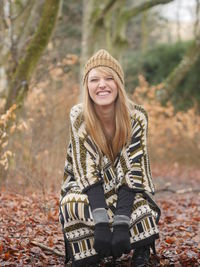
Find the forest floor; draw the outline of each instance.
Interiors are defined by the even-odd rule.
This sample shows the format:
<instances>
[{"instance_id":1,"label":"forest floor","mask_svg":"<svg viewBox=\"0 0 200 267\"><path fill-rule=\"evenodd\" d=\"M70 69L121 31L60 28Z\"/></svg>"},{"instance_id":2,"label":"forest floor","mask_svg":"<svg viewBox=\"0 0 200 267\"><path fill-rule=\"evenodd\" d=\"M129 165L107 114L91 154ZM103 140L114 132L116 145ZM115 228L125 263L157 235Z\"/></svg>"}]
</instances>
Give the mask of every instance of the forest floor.
<instances>
[{"instance_id":1,"label":"forest floor","mask_svg":"<svg viewBox=\"0 0 200 267\"><path fill-rule=\"evenodd\" d=\"M56 251L64 254L64 248L63 237L58 219L58 211L59 201L58 194L54 192L44 193L37 191L30 193L17 193L7 189L2 189L0 193L0 266L64 266L64 257L55 254ZM151 256L151 266L173 266L177 267L182 266L200 266L200 205L199 178L195 176L191 179L175 180L168 177L162 178L156 178L156 183L161 190L156 193L156 202L160 205L162 213L159 224L160 234L160 239L156 241L157 256ZM131 267L131 262L130 257L126 257L125 259L119 260L115 266ZM49 250L42 248L38 245L33 245L34 241L43 245L49 248ZM107 263L100 266L109 266ZM171 181L171 185L165 185ZM193 188L190 193L190 187Z\"/></svg>"}]
</instances>

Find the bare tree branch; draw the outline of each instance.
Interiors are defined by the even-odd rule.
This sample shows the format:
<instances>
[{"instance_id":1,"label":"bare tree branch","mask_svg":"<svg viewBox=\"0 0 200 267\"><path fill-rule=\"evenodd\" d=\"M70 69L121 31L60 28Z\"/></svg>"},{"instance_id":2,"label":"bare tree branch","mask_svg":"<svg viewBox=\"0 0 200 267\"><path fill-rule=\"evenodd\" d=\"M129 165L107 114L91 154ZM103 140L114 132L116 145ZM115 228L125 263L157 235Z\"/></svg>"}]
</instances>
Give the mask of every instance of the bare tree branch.
<instances>
[{"instance_id":1,"label":"bare tree branch","mask_svg":"<svg viewBox=\"0 0 200 267\"><path fill-rule=\"evenodd\" d=\"M17 35L18 37L16 43L17 41L17 46L18 58L21 57L24 52L24 49L23 49L27 44L27 43L33 35L35 30L37 27L38 18L38 14L41 14L41 8L44 4L44 1L37 2L33 1L30 1L31 4L29 6L24 13L22 18L18 20L18 25L26 25L26 27L18 27L17 31ZM23 20L23 24L22 22Z\"/></svg>"},{"instance_id":2,"label":"bare tree branch","mask_svg":"<svg viewBox=\"0 0 200 267\"><path fill-rule=\"evenodd\" d=\"M123 11L124 12L120 15L122 15L124 20L127 21L133 17L138 15L138 14L151 8L160 4L166 4L175 0L151 0L153 1L148 1L147 3L147 1L138 6L136 6L131 9Z\"/></svg>"},{"instance_id":3,"label":"bare tree branch","mask_svg":"<svg viewBox=\"0 0 200 267\"><path fill-rule=\"evenodd\" d=\"M190 70L191 68L197 61L200 57L200 43L198 39L195 43L186 54L181 61L169 75L164 82L164 91L162 97L161 95L161 99L164 101L167 101L174 91L176 87L177 87L187 74Z\"/></svg>"},{"instance_id":4,"label":"bare tree branch","mask_svg":"<svg viewBox=\"0 0 200 267\"><path fill-rule=\"evenodd\" d=\"M29 0L25 6L21 5L21 9L19 13L15 15L13 15L11 16L11 20L14 21L19 19L23 17L24 13L28 10L26 9L29 9L33 2L33 1L30 0L30 2Z\"/></svg>"},{"instance_id":5,"label":"bare tree branch","mask_svg":"<svg viewBox=\"0 0 200 267\"><path fill-rule=\"evenodd\" d=\"M196 17L194 25L194 36L197 37L199 33L200 29L200 0L196 0Z\"/></svg>"},{"instance_id":6,"label":"bare tree branch","mask_svg":"<svg viewBox=\"0 0 200 267\"><path fill-rule=\"evenodd\" d=\"M196 193L200 193L200 188L198 189L199 188L195 189L190 187L190 188L179 189L177 190L170 188L170 185L172 184L168 183L162 188L158 188L160 189L155 190L155 193L165 192L169 192L179 194L191 193L192 192Z\"/></svg>"},{"instance_id":7,"label":"bare tree branch","mask_svg":"<svg viewBox=\"0 0 200 267\"><path fill-rule=\"evenodd\" d=\"M3 3L3 20L5 28L9 29L10 21L9 13L10 11L10 3L11 2L7 1L4 0ZM7 13L6 11L7 9Z\"/></svg>"},{"instance_id":8,"label":"bare tree branch","mask_svg":"<svg viewBox=\"0 0 200 267\"><path fill-rule=\"evenodd\" d=\"M31 241L30 243L43 249L49 251L58 256L66 257L65 256L65 254L55 249L53 249L47 246L42 244L35 241Z\"/></svg>"},{"instance_id":9,"label":"bare tree branch","mask_svg":"<svg viewBox=\"0 0 200 267\"><path fill-rule=\"evenodd\" d=\"M109 0L105 6L102 10L98 17L97 17L95 22L93 22L97 25L100 24L103 20L103 19L105 16L110 10L118 0Z\"/></svg>"}]
</instances>

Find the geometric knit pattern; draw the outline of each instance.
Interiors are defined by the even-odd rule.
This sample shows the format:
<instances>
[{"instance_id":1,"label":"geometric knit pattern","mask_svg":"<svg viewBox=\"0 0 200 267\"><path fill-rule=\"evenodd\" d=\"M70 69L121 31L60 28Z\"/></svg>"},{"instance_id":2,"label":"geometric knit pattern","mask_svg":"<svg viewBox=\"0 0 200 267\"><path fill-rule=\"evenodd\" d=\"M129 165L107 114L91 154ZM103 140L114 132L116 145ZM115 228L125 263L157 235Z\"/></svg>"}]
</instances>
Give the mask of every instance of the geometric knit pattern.
<instances>
[{"instance_id":1,"label":"geometric knit pattern","mask_svg":"<svg viewBox=\"0 0 200 267\"><path fill-rule=\"evenodd\" d=\"M116 159L114 165L117 174L116 177L118 186L125 184L129 187L141 191L147 191L153 194L155 189L152 180L149 160L147 143L148 119L146 111L139 105L134 104L131 108L132 136L131 143L128 145L123 147L120 154ZM103 157L99 153L96 145L86 131L85 123L83 117L83 109L82 104L78 104L71 109L70 116L70 142L67 154L64 175L64 179L73 174L79 186L83 192L96 183L103 183L103 177L102 173L104 173L105 162L102 162ZM109 160L107 160L108 164Z\"/></svg>"},{"instance_id":2,"label":"geometric knit pattern","mask_svg":"<svg viewBox=\"0 0 200 267\"><path fill-rule=\"evenodd\" d=\"M75 187L68 190L66 194L62 199L60 207L61 207L61 213L64 220L62 224L65 236L68 241L70 249L73 256L73 266L84 266L86 262L97 254L93 247L94 241L94 221L88 199L87 195L82 193L79 187L75 186ZM133 205L130 223L130 240L132 248L137 247L137 245L141 245L148 241L148 242L152 241L158 237L158 230L155 216L147 200L144 198L142 193L136 193L136 196ZM105 196L108 207L107 211L109 219L109 223L112 231L112 227L113 219L116 207L117 199L117 195L115 192L114 188L110 187L110 189Z\"/></svg>"},{"instance_id":3,"label":"geometric knit pattern","mask_svg":"<svg viewBox=\"0 0 200 267\"><path fill-rule=\"evenodd\" d=\"M60 221L70 248L73 266L84 266L93 258L97 256L97 254L93 247L94 241L94 222L87 195L85 193L86 190L96 183L102 183L106 202L108 209L108 214L111 231L117 200L117 190L123 183L137 192L133 204L130 223L130 239L132 248L139 246L158 238L158 232L157 223L159 219L160 211L152 196L154 189L150 170L147 146L147 131L148 123L147 114L141 106L134 105L131 110L132 132L132 138L130 143L127 147L123 147L113 165L105 155L99 155L97 148L91 138L86 132L85 125L82 114L82 105L80 104L73 107L70 114L70 122L71 134L64 169L64 179L61 191L60 202Z\"/></svg>"}]
</instances>

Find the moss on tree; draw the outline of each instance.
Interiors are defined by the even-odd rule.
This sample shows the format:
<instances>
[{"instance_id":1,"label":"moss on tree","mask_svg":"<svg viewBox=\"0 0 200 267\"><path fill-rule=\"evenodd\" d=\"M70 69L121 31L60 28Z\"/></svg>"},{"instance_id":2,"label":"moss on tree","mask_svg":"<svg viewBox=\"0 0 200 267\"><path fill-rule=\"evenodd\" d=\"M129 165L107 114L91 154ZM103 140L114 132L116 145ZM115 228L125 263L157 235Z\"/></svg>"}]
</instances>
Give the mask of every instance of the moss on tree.
<instances>
[{"instance_id":1,"label":"moss on tree","mask_svg":"<svg viewBox=\"0 0 200 267\"><path fill-rule=\"evenodd\" d=\"M35 68L42 54L48 43L54 28L59 8L60 0L46 0L44 4L42 15L39 24L35 34L32 40L24 53L24 57L20 61L11 79L6 104L6 110L15 102L19 107L23 102L24 98L28 90L28 84Z\"/></svg>"}]
</instances>

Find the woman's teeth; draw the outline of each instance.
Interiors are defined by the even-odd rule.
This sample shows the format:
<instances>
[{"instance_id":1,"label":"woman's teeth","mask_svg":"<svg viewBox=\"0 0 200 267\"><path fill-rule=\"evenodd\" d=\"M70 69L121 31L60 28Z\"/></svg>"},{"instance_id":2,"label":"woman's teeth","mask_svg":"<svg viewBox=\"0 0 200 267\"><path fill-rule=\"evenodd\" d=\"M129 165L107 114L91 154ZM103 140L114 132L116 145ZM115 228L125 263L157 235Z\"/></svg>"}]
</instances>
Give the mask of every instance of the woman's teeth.
<instances>
[{"instance_id":1,"label":"woman's teeth","mask_svg":"<svg viewBox=\"0 0 200 267\"><path fill-rule=\"evenodd\" d=\"M110 93L107 91L103 91L105 92L98 92L97 95L101 96L108 95Z\"/></svg>"}]
</instances>

